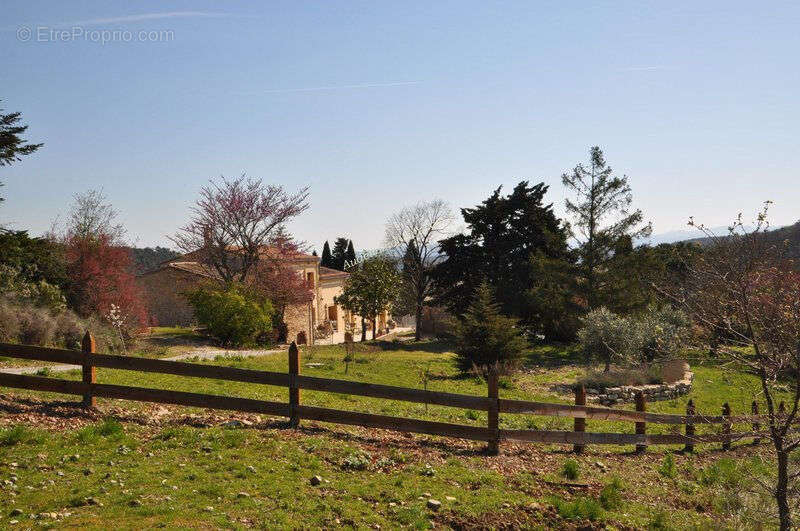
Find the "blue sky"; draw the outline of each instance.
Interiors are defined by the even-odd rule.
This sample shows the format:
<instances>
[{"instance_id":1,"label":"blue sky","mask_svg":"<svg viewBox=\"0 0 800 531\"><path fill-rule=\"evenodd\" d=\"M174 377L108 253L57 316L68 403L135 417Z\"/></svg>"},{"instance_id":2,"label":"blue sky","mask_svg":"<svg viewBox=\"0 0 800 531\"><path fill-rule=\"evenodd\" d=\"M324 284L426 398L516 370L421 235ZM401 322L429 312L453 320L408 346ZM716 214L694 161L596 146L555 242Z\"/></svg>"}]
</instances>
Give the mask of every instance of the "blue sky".
<instances>
[{"instance_id":1,"label":"blue sky","mask_svg":"<svg viewBox=\"0 0 800 531\"><path fill-rule=\"evenodd\" d=\"M321 240L349 234L360 249L379 246L386 217L401 206L440 196L456 208L478 203L500 184L509 187L523 179L551 184L550 198L561 212L564 197L559 174L586 159L589 145L601 145L611 166L630 177L635 201L659 233L682 228L691 214L713 226L724 224L740 211L754 212L766 198L774 200L773 220L780 225L800 220L800 134L800 67L800 4L737 2L224 2L64 2L4 1L0 30L2 107L23 112L31 140L46 142L44 148L17 165L0 169L6 201L0 208L0 222L39 233L66 212L73 193L101 187L121 213L131 239L141 245L163 244L184 220L200 186L212 178L246 173L293 190L310 185L313 208L290 226L295 234L321 250ZM44 41L50 28L84 31L131 31L135 39L102 44L87 37ZM173 36L152 42L136 41L136 33L142 31L171 31ZM30 41L19 39L21 26L32 29Z\"/></svg>"}]
</instances>

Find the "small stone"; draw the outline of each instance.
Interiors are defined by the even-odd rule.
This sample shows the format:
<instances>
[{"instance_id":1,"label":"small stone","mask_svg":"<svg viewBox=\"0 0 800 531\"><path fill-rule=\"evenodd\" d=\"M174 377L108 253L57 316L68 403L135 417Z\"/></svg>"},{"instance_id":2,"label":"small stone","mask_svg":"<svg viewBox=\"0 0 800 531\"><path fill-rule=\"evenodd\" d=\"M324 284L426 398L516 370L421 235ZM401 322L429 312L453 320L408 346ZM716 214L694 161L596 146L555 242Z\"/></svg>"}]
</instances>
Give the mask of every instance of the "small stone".
<instances>
[{"instance_id":1,"label":"small stone","mask_svg":"<svg viewBox=\"0 0 800 531\"><path fill-rule=\"evenodd\" d=\"M256 473L256 468L253 466L252 465L248 465L247 468L248 471L252 473Z\"/></svg>"},{"instance_id":2,"label":"small stone","mask_svg":"<svg viewBox=\"0 0 800 531\"><path fill-rule=\"evenodd\" d=\"M212 512L214 511L214 507L212 506L207 506L203 509L207 512Z\"/></svg>"},{"instance_id":3,"label":"small stone","mask_svg":"<svg viewBox=\"0 0 800 531\"><path fill-rule=\"evenodd\" d=\"M18 523L20 521L16 520L11 520L10 519L9 524L14 525Z\"/></svg>"},{"instance_id":4,"label":"small stone","mask_svg":"<svg viewBox=\"0 0 800 531\"><path fill-rule=\"evenodd\" d=\"M152 452L148 452L147 455L147 457L154 457L154 454Z\"/></svg>"},{"instance_id":5,"label":"small stone","mask_svg":"<svg viewBox=\"0 0 800 531\"><path fill-rule=\"evenodd\" d=\"M454 502L458 500L455 497L451 496L446 496L445 499L450 502Z\"/></svg>"},{"instance_id":6,"label":"small stone","mask_svg":"<svg viewBox=\"0 0 800 531\"><path fill-rule=\"evenodd\" d=\"M431 493L427 492L423 492L422 495L423 496L427 498L430 498L431 497Z\"/></svg>"},{"instance_id":7,"label":"small stone","mask_svg":"<svg viewBox=\"0 0 800 531\"><path fill-rule=\"evenodd\" d=\"M10 518L11 517L21 516L23 513L23 511L17 508L14 508L9 514Z\"/></svg>"},{"instance_id":8,"label":"small stone","mask_svg":"<svg viewBox=\"0 0 800 531\"><path fill-rule=\"evenodd\" d=\"M391 507L396 507L396 502L389 502L388 506Z\"/></svg>"},{"instance_id":9,"label":"small stone","mask_svg":"<svg viewBox=\"0 0 800 531\"><path fill-rule=\"evenodd\" d=\"M427 507L432 510L434 511L438 511L439 510L441 506L441 502L432 498L427 501Z\"/></svg>"},{"instance_id":10,"label":"small stone","mask_svg":"<svg viewBox=\"0 0 800 531\"><path fill-rule=\"evenodd\" d=\"M606 470L607 468L607 466L603 463L601 461L597 461L593 464L595 464L595 466L602 470Z\"/></svg>"},{"instance_id":11,"label":"small stone","mask_svg":"<svg viewBox=\"0 0 800 531\"><path fill-rule=\"evenodd\" d=\"M94 497L89 497L85 499L85 503L88 505L96 505L98 506L102 504Z\"/></svg>"},{"instance_id":12,"label":"small stone","mask_svg":"<svg viewBox=\"0 0 800 531\"><path fill-rule=\"evenodd\" d=\"M322 483L322 479L321 477L317 475L310 478L310 484L313 486L317 486L321 484Z\"/></svg>"},{"instance_id":13,"label":"small stone","mask_svg":"<svg viewBox=\"0 0 800 531\"><path fill-rule=\"evenodd\" d=\"M501 505L505 508L510 508L511 506L511 504L506 502Z\"/></svg>"},{"instance_id":14,"label":"small stone","mask_svg":"<svg viewBox=\"0 0 800 531\"><path fill-rule=\"evenodd\" d=\"M248 498L250 497L249 493L243 491L238 493L237 493L236 497L239 498Z\"/></svg>"}]
</instances>

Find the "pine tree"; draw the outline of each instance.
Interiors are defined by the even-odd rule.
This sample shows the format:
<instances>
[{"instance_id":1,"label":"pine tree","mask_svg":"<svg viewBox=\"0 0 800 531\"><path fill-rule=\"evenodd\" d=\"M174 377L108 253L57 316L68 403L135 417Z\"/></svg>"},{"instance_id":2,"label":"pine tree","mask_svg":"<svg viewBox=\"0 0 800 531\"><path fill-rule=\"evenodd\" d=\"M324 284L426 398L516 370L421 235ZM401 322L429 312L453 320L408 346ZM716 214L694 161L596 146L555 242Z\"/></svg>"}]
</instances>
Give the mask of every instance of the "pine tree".
<instances>
[{"instance_id":1,"label":"pine tree","mask_svg":"<svg viewBox=\"0 0 800 531\"><path fill-rule=\"evenodd\" d=\"M356 254L352 240L350 240L346 252L346 256L345 265L351 265L355 263L356 259Z\"/></svg>"},{"instance_id":2,"label":"pine tree","mask_svg":"<svg viewBox=\"0 0 800 531\"><path fill-rule=\"evenodd\" d=\"M575 219L572 234L578 244L576 251L578 258L577 269L582 298L590 311L604 304L614 307L613 300L616 291L607 278L608 272L615 269L610 264L621 249L630 249L636 239L648 236L651 231L651 224L642 225L643 215L640 209L631 211L632 197L631 190L626 176L614 176L612 170L607 164L599 147L591 147L590 152L590 164L588 168L579 163L570 173L563 173L562 178L563 185L575 193L576 201L566 199L566 211Z\"/></svg>"},{"instance_id":3,"label":"pine tree","mask_svg":"<svg viewBox=\"0 0 800 531\"><path fill-rule=\"evenodd\" d=\"M28 126L19 124L21 117L21 113L17 112L6 114L2 114L3 109L0 107L0 166L5 166L21 160L20 157L32 154L44 144L32 144L28 143L20 136L27 130ZM0 203L4 199L0 197Z\"/></svg>"},{"instance_id":4,"label":"pine tree","mask_svg":"<svg viewBox=\"0 0 800 531\"><path fill-rule=\"evenodd\" d=\"M477 287L472 301L462 320L456 326L456 343L457 365L461 371L466 372L476 369L482 372L493 365L500 372L507 372L518 366L529 345L517 325L517 319L503 316L498 305L495 301L488 283L484 282Z\"/></svg>"},{"instance_id":5,"label":"pine tree","mask_svg":"<svg viewBox=\"0 0 800 531\"><path fill-rule=\"evenodd\" d=\"M328 241L326 240L323 247L322 255L320 264L322 267L333 268L330 246Z\"/></svg>"}]
</instances>

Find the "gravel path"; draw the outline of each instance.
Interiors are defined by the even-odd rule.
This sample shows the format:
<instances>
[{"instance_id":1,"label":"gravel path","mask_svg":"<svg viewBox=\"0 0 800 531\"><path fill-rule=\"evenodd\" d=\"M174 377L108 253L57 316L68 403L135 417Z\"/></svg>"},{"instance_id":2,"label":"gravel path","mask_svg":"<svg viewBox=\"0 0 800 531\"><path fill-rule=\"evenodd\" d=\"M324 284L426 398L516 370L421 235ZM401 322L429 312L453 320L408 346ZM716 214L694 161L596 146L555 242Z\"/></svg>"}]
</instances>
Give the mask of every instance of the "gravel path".
<instances>
[{"instance_id":1,"label":"gravel path","mask_svg":"<svg viewBox=\"0 0 800 531\"><path fill-rule=\"evenodd\" d=\"M217 349L209 347L200 347L174 356L158 358L167 361L179 361L189 359L208 360L212 360L218 357L252 357L286 352L288 347L278 349L264 350L255 349L249 350L229 350ZM82 366L76 365L57 364L55 365L48 365L0 368L0 372L14 374L33 374L45 368L52 372L64 372L80 368ZM414 329L410 328L397 328L390 333L378 338L382 338Z\"/></svg>"},{"instance_id":2,"label":"gravel path","mask_svg":"<svg viewBox=\"0 0 800 531\"><path fill-rule=\"evenodd\" d=\"M169 361L179 361L189 359L210 360L219 357L250 357L266 355L286 352L287 348L267 350L225 350L205 348L199 348L199 349L186 352L173 356L158 359ZM5 368L0 368L0 372L14 374L33 374L45 368L52 372L64 372L79 368L82 366L76 365L56 364L58 365L17 367Z\"/></svg>"}]
</instances>

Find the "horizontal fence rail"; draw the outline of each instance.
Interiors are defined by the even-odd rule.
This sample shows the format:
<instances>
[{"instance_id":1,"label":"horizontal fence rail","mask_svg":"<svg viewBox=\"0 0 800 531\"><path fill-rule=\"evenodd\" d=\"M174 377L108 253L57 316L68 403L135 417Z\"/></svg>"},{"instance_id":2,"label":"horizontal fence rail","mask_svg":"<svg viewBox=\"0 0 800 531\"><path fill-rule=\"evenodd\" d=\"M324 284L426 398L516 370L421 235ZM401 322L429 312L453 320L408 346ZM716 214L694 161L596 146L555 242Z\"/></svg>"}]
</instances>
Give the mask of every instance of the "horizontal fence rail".
<instances>
[{"instance_id":1,"label":"horizontal fence rail","mask_svg":"<svg viewBox=\"0 0 800 531\"><path fill-rule=\"evenodd\" d=\"M755 442L770 434L759 430L768 417L758 414L757 402L753 402L752 416L732 416L727 403L723 405L722 415L697 415L691 400L685 415L646 412L644 396L637 397L637 411L585 405L585 390L576 389L576 405L505 399L497 397L497 374L491 371L487 377L488 392L486 397L300 375L299 349L293 342L289 349L289 373L284 373L184 362L94 353L94 341L87 332L81 351L0 343L0 356L77 365L83 373L83 381L77 381L0 372L0 386L84 396L83 405L93 406L95 397L120 399L274 415L290 418L290 426L297 426L301 419L489 442L489 451L496 453L500 440L573 445L577 453L587 445L635 445L638 452L650 445L683 445L691 451L696 443L721 443L726 450L732 441L753 438ZM488 412L488 426L480 427L301 405L300 389L444 406ZM95 383L95 367L287 387L289 391L289 403L198 393ZM575 418L574 431L526 430L499 429L499 413ZM636 423L636 433L601 433L585 431L585 419ZM647 434L647 423L685 426L685 434ZM721 425L721 433L695 435L695 425ZM731 425L747 423L754 429L750 432L731 432Z\"/></svg>"}]
</instances>

